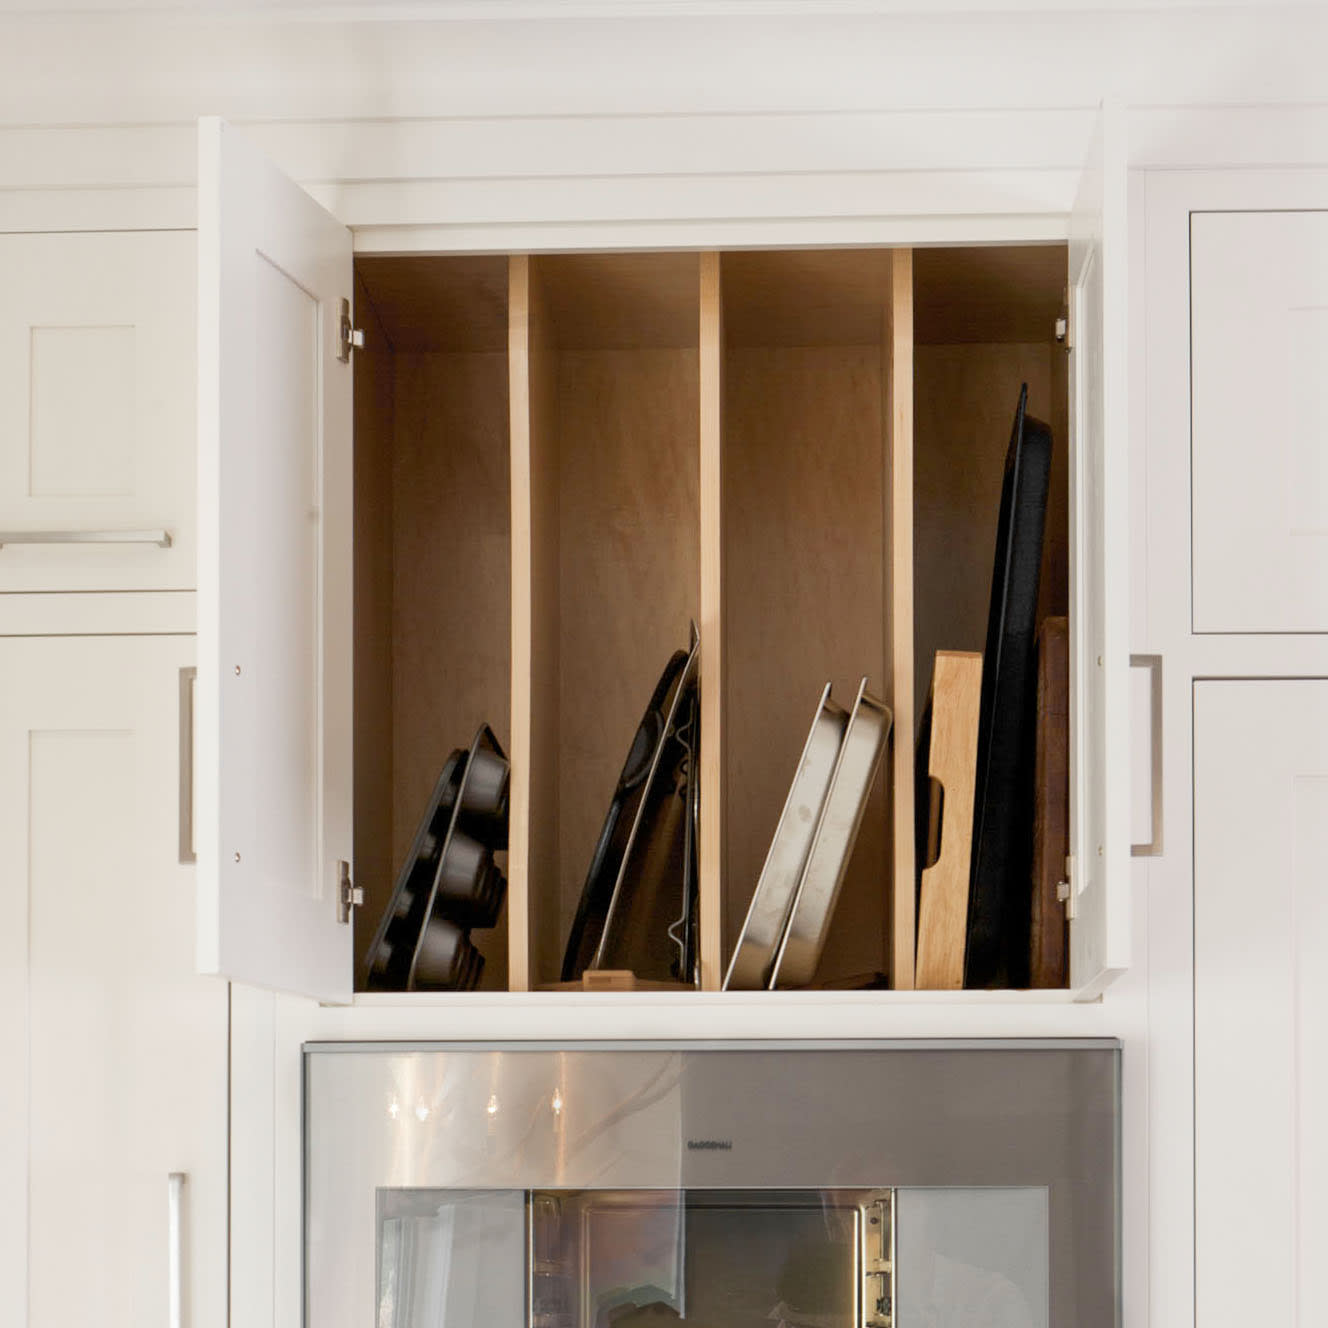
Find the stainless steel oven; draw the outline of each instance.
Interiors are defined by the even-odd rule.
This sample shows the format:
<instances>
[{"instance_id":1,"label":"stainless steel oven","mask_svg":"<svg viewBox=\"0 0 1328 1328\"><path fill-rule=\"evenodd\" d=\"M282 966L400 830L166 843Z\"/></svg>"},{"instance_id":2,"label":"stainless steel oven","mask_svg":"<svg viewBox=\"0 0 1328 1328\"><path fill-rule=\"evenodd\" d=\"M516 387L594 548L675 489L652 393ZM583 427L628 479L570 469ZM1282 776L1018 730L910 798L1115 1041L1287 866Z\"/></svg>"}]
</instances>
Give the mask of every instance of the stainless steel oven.
<instances>
[{"instance_id":1,"label":"stainless steel oven","mask_svg":"<svg viewBox=\"0 0 1328 1328\"><path fill-rule=\"evenodd\" d=\"M1112 1328L1119 1323L1118 1188L1119 1048L1109 1040L788 1044L311 1044L305 1048L306 1320L311 1328L834 1328Z\"/></svg>"}]
</instances>

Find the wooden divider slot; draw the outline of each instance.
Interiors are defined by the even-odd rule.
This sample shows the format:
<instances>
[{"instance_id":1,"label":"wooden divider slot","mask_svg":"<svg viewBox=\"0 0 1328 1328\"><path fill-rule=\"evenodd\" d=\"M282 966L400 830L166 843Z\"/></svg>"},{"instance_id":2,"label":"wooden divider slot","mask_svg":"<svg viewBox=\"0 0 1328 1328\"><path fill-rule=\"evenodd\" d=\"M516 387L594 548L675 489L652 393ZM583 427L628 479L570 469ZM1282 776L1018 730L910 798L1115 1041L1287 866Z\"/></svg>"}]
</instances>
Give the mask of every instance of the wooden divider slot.
<instances>
[{"instance_id":1,"label":"wooden divider slot","mask_svg":"<svg viewBox=\"0 0 1328 1328\"><path fill-rule=\"evenodd\" d=\"M723 698L725 959L732 953L822 689L828 680L841 704L850 704L862 676L883 699L892 698L890 516L895 504L889 485L886 451L892 413L885 406L894 268L888 250L823 250L723 254ZM877 780L861 827L816 980L833 981L889 970L891 838L884 779Z\"/></svg>"},{"instance_id":2,"label":"wooden divider slot","mask_svg":"<svg viewBox=\"0 0 1328 1328\"><path fill-rule=\"evenodd\" d=\"M524 333L513 323L513 358L528 357L528 400L512 404L527 420L529 462L514 461L514 512L528 512L529 548L517 545L515 597L530 600L513 618L513 641L529 635L528 665L514 669L513 690L529 695L528 795L523 868L528 920L529 983L532 988L558 981L563 952L599 834L638 723L670 653L687 645L690 620L699 618L698 405L699 257L694 254L542 255L513 260L513 295L524 283L527 309Z\"/></svg>"},{"instance_id":3,"label":"wooden divider slot","mask_svg":"<svg viewBox=\"0 0 1328 1328\"><path fill-rule=\"evenodd\" d=\"M506 258L488 256L391 258L364 256L357 260L357 313L366 332L366 347L355 355L355 620L356 880L366 889L366 907L356 921L357 960L362 961L438 775L451 749L468 747L480 724L489 723L506 750L511 736L510 510ZM485 959L483 989L500 991L509 985L507 919L471 937Z\"/></svg>"}]
</instances>

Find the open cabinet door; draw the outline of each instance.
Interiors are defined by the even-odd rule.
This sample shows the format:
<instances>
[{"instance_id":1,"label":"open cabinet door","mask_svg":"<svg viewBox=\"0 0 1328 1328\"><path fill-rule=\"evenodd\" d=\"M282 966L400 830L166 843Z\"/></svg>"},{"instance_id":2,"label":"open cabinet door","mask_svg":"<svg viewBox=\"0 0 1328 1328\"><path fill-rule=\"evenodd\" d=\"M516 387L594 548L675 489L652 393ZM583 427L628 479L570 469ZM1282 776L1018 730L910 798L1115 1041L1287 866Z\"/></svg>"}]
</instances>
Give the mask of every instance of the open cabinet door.
<instances>
[{"instance_id":1,"label":"open cabinet door","mask_svg":"<svg viewBox=\"0 0 1328 1328\"><path fill-rule=\"evenodd\" d=\"M1071 421L1071 620L1075 634L1071 656L1071 747L1070 984L1081 998L1092 998L1127 965L1130 927L1128 641L1128 457L1126 379L1126 168L1121 115L1109 106L1100 116L1071 220L1068 270Z\"/></svg>"},{"instance_id":2,"label":"open cabinet door","mask_svg":"<svg viewBox=\"0 0 1328 1328\"><path fill-rule=\"evenodd\" d=\"M342 921L341 893L352 859L352 373L342 353L342 301L352 298L351 234L219 119L205 119L199 134L199 490L197 747L198 938L200 971L331 1001L349 1001L352 989L352 927Z\"/></svg>"}]
</instances>

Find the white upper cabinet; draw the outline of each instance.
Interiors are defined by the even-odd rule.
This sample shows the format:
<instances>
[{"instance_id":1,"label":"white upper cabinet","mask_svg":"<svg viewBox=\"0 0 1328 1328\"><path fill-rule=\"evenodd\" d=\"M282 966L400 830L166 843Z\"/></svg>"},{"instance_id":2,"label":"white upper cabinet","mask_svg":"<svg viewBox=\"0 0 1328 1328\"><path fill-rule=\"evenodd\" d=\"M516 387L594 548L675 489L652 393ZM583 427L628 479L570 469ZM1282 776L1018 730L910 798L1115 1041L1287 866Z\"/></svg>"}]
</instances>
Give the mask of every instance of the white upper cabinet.
<instances>
[{"instance_id":1,"label":"white upper cabinet","mask_svg":"<svg viewBox=\"0 0 1328 1328\"><path fill-rule=\"evenodd\" d=\"M1199 212L1191 217L1192 455L1193 491L1193 623L1195 632L1326 632L1328 621L1328 212Z\"/></svg>"},{"instance_id":2,"label":"white upper cabinet","mask_svg":"<svg viewBox=\"0 0 1328 1328\"><path fill-rule=\"evenodd\" d=\"M1082 996L1093 995L1128 965L1130 924L1129 801L1130 778L1128 502L1126 364L1126 180L1124 130L1118 110L1109 106L1102 113L1072 217L1069 249L1071 480L1070 540L1071 698L1071 846L1075 859L1070 868L1071 919L1070 985Z\"/></svg>"},{"instance_id":3,"label":"white upper cabinet","mask_svg":"<svg viewBox=\"0 0 1328 1328\"><path fill-rule=\"evenodd\" d=\"M0 234L0 568L0 592L188 589L194 586L194 237L186 232L123 233Z\"/></svg>"},{"instance_id":4,"label":"white upper cabinet","mask_svg":"<svg viewBox=\"0 0 1328 1328\"><path fill-rule=\"evenodd\" d=\"M199 961L204 972L335 1001L350 999L352 928L341 920L340 885L352 860L352 493L352 370L339 354L342 301L352 297L351 234L219 120L199 124L199 457L198 735Z\"/></svg>"},{"instance_id":5,"label":"white upper cabinet","mask_svg":"<svg viewBox=\"0 0 1328 1328\"><path fill-rule=\"evenodd\" d=\"M360 366L363 506L361 619L361 721L380 746L362 745L359 853L372 936L439 761L483 719L550 732L543 767L515 742L514 795L512 843L526 834L556 848L534 869L515 855L502 936L491 936L493 991L551 982L643 684L658 670L659 642L622 629L612 578L625 564L617 538L636 538L651 520L646 484L623 484L655 442L634 424L648 375L618 351L668 348L689 375L699 363L763 372L782 335L751 314L780 279L790 308L849 311L816 326L834 355L879 335L883 314L853 265L880 278L889 244L784 264L771 239L813 248L835 238L822 225L755 218L714 230L732 244L770 254L720 253L731 279L711 294L732 335L702 351L694 340L700 296L698 255L566 254L536 260L539 327L527 337L509 308L507 259L422 253L363 257L358 277L378 335ZM351 233L219 120L201 123L199 165L199 534L198 813L201 967L234 979L338 1002L352 997L354 948L341 897L352 859L352 374L341 344L353 277ZM1035 249L1009 302L1019 318L986 323L993 343L1027 344L1063 434L1055 525L1057 609L1071 617L1070 989L1091 999L1128 963L1130 873L1127 416L1125 394L1125 161L1119 119L1102 115L1067 228L1062 196L1043 229L1069 243ZM654 587L688 620L696 545L737 551L710 592L736 604L772 582L759 543L774 528L800 558L799 536L731 499L776 500L732 483L727 507L714 487L684 495ZM782 687L802 733L803 672L862 674L883 640L844 639L817 654L804 602L778 591L769 602L790 625L761 657L759 708L773 712ZM889 310L909 323L909 364L940 364L970 332L963 301L985 299L982 268L928 286L908 258ZM821 446L833 416L884 484L881 359L871 354L857 382L870 388L855 407L824 377L794 383ZM596 688L623 692L622 716L602 724L604 790L558 773L579 737L565 700L581 654ZM463 616L444 615L445 578L396 575L426 547L444 569L458 513L473 513L494 557L466 583ZM961 572L985 623L992 551L972 510L954 508L961 545L938 576L918 563L911 574L935 601ZM887 542L879 493L854 507L833 499L831 571ZM430 398L425 425L412 423L414 353L487 355L482 373ZM863 873L873 847L867 835L858 845L871 944L888 933L882 919L891 884L913 895L913 865ZM994 253L1021 237L975 209L937 223L936 235ZM631 385L622 402L557 376L580 362L556 357L587 347L615 351L603 381ZM756 876L730 854L701 881L701 899L717 890L731 913L747 905ZM700 414L669 378L670 439L691 474ZM417 451L462 460L468 448L485 463L439 484L408 470ZM802 445L759 414L763 482ZM741 399L714 419L713 442L735 465L745 438ZM755 801L722 833L763 853L771 829ZM593 438L598 490L575 508L577 447ZM726 705L726 751L710 778L742 768L737 705ZM561 222L531 246L585 250L596 233ZM461 682L480 660L476 623L496 646L480 700ZM978 415L1029 377L1020 364L999 382L982 379ZM1051 329L1063 285L1069 290L1069 371ZM536 640L530 605L552 575L548 636ZM372 226L404 221L413 203L387 190ZM590 623L617 622L618 636L571 631L578 593ZM608 412L599 437L576 412L578 390ZM915 669L911 630L894 673L898 696ZM1005 434L981 416L998 477ZM515 496L521 465L535 465L525 506ZM543 967L529 978L507 958L531 953ZM745 638L721 613L731 660ZM938 402L915 386L906 393L909 438L915 401ZM509 574L525 557L542 572L534 581ZM942 314L954 307L965 336L950 336ZM519 390L533 363L540 393ZM428 536L410 535L412 503ZM622 583L634 603L650 589ZM424 654L394 643L428 640ZM717 466L692 483L714 486Z\"/></svg>"}]
</instances>

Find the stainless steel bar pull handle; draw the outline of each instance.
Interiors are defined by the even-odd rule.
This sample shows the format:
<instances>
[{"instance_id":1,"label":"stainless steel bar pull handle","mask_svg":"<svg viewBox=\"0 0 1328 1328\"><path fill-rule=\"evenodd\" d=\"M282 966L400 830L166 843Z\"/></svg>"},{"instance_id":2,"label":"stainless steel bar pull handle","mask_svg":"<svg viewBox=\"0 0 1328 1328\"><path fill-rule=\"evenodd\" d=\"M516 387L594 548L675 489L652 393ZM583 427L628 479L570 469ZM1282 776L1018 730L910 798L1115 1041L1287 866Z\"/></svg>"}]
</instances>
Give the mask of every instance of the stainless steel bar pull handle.
<instances>
[{"instance_id":1,"label":"stainless steel bar pull handle","mask_svg":"<svg viewBox=\"0 0 1328 1328\"><path fill-rule=\"evenodd\" d=\"M5 531L0 531L0 547L10 545L128 544L154 545L163 548L170 548L173 542L171 534L167 529L143 530Z\"/></svg>"},{"instance_id":2,"label":"stainless steel bar pull handle","mask_svg":"<svg viewBox=\"0 0 1328 1328\"><path fill-rule=\"evenodd\" d=\"M183 1192L187 1174L180 1172L171 1172L168 1177L168 1328L184 1328L183 1302Z\"/></svg>"},{"instance_id":3,"label":"stainless steel bar pull handle","mask_svg":"<svg viewBox=\"0 0 1328 1328\"><path fill-rule=\"evenodd\" d=\"M1132 812L1132 819L1147 820L1149 827L1148 838L1131 843L1131 856L1161 856L1163 851L1163 768L1162 659L1160 655L1132 655L1130 659L1131 669L1146 672L1146 695L1136 691L1134 723L1147 733L1147 750L1143 768L1136 767L1132 774L1140 786L1132 792L1139 808Z\"/></svg>"}]
</instances>

